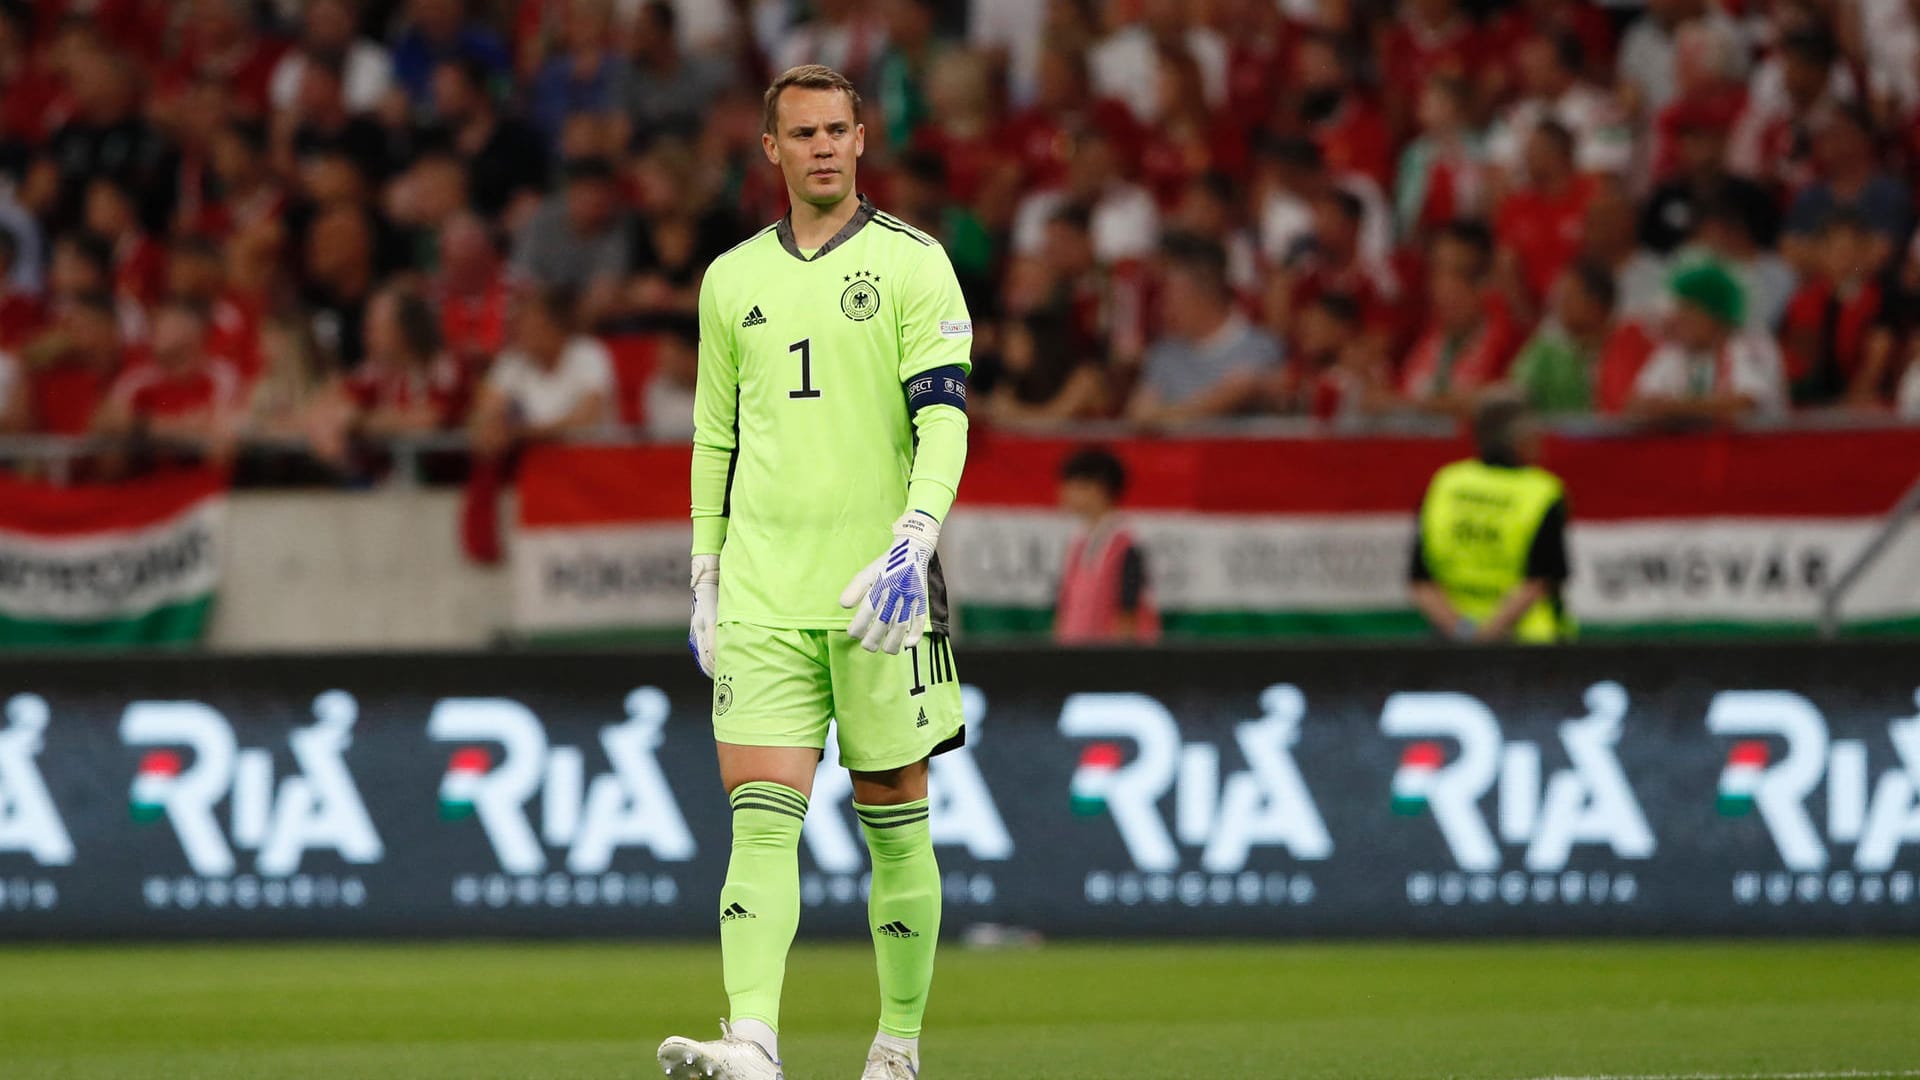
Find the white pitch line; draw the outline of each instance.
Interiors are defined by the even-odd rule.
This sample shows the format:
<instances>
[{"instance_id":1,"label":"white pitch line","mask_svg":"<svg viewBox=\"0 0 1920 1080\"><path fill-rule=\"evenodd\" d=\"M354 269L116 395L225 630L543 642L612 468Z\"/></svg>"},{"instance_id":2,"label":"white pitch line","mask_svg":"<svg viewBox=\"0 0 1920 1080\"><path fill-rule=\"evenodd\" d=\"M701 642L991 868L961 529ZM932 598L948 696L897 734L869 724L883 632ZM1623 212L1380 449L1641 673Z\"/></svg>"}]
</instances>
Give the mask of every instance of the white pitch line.
<instances>
[{"instance_id":1,"label":"white pitch line","mask_svg":"<svg viewBox=\"0 0 1920 1080\"><path fill-rule=\"evenodd\" d=\"M1611 1074L1576 1076L1554 1076L1531 1078L1531 1080L1909 1080L1920 1077L1920 1071L1846 1071L1784 1073Z\"/></svg>"}]
</instances>

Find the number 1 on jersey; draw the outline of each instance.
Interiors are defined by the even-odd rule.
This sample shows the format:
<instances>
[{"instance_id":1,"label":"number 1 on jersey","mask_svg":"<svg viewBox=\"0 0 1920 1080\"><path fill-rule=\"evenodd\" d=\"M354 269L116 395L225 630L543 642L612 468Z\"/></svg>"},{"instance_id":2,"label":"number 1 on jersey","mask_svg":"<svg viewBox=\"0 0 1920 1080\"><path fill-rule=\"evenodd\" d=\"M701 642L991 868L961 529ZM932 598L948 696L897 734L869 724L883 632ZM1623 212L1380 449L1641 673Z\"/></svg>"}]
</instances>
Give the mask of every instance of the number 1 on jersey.
<instances>
[{"instance_id":1,"label":"number 1 on jersey","mask_svg":"<svg viewBox=\"0 0 1920 1080\"><path fill-rule=\"evenodd\" d=\"M789 351L799 353L801 366L801 388L789 392L789 398L800 399L819 398L822 391L811 386L811 360L810 339L804 339L791 345Z\"/></svg>"}]
</instances>

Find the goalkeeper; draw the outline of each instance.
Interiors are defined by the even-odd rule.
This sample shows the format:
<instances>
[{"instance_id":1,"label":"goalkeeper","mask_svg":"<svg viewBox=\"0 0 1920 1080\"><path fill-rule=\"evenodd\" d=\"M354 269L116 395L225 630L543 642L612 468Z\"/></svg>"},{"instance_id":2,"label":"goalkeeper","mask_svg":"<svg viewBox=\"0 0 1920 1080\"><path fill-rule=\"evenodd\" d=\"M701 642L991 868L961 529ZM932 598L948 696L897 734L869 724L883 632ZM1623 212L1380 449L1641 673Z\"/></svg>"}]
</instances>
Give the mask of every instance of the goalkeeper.
<instances>
[{"instance_id":1,"label":"goalkeeper","mask_svg":"<svg viewBox=\"0 0 1920 1080\"><path fill-rule=\"evenodd\" d=\"M714 682L712 709L720 772L732 804L732 853L719 903L723 975L731 1013L719 1040L667 1039L658 1056L668 1076L756 1080L780 1078L777 1032L785 964L800 912L797 850L814 775L832 720L872 862L869 915L883 1000L863 1080L913 1080L941 917L940 881L929 831L928 759L961 744L964 733L936 543L965 463L971 323L954 272L938 242L856 194L855 173L864 145L859 96L843 75L809 65L783 73L765 93L763 150L789 187L790 213L714 261L702 282L692 489L692 649Z\"/></svg>"}]
</instances>

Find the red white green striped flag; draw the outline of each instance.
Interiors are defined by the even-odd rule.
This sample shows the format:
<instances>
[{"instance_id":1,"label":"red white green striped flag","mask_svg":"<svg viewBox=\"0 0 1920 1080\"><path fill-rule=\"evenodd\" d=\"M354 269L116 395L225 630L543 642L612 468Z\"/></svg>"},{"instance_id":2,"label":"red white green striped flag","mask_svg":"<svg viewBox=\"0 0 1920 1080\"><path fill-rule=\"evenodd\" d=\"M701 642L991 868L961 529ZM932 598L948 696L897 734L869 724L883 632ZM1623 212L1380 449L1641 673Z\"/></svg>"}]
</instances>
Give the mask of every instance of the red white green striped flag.
<instances>
[{"instance_id":1,"label":"red white green striped flag","mask_svg":"<svg viewBox=\"0 0 1920 1080\"><path fill-rule=\"evenodd\" d=\"M217 587L224 534L227 484L221 474L192 470L121 484L64 488L0 475L0 647L22 647L183 643L197 640L204 633Z\"/></svg>"}]
</instances>

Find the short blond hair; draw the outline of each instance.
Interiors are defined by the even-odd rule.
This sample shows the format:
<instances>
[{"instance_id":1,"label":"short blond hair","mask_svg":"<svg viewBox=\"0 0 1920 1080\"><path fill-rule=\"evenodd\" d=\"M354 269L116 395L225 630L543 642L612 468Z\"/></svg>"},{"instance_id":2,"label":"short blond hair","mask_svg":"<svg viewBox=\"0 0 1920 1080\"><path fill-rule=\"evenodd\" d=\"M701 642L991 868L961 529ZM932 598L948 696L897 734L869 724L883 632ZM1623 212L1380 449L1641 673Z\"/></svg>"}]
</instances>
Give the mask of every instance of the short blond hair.
<instances>
[{"instance_id":1,"label":"short blond hair","mask_svg":"<svg viewBox=\"0 0 1920 1080\"><path fill-rule=\"evenodd\" d=\"M769 135L776 132L778 102L782 93L792 87L814 90L839 90L847 95L856 123L860 120L862 99L850 80L832 68L816 63L790 68L775 79L765 92L763 100L763 131Z\"/></svg>"}]
</instances>

